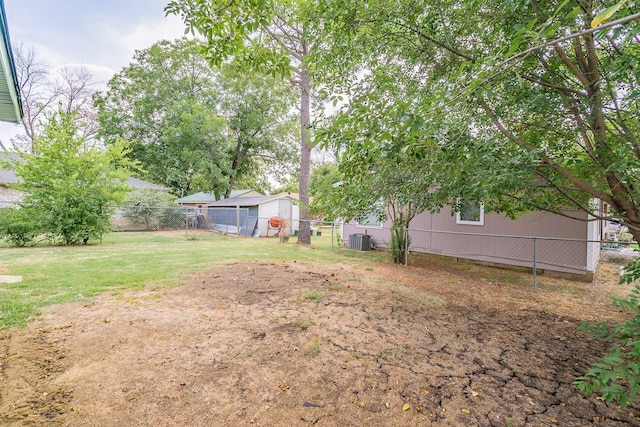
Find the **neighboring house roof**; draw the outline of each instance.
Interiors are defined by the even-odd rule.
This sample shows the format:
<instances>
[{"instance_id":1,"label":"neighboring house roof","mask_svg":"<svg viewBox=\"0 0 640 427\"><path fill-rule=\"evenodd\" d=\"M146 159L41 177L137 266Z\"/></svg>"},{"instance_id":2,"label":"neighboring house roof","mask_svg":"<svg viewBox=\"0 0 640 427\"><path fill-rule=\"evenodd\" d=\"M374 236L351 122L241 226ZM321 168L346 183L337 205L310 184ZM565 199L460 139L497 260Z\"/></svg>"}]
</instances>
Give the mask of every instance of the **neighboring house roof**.
<instances>
[{"instance_id":1,"label":"neighboring house roof","mask_svg":"<svg viewBox=\"0 0 640 427\"><path fill-rule=\"evenodd\" d=\"M17 179L16 175L12 171L8 171L0 170L0 185L7 184L15 184L17 183Z\"/></svg>"},{"instance_id":2,"label":"neighboring house roof","mask_svg":"<svg viewBox=\"0 0 640 427\"><path fill-rule=\"evenodd\" d=\"M0 185L5 184L14 184L18 182L16 176L14 172L10 170L3 170L0 164ZM0 161L7 161L11 160L13 161L21 159L17 154L0 151Z\"/></svg>"},{"instance_id":3,"label":"neighboring house roof","mask_svg":"<svg viewBox=\"0 0 640 427\"><path fill-rule=\"evenodd\" d=\"M131 177L128 181L128 185L133 189L151 189L161 191L168 191L168 188L145 181L137 178ZM0 185L15 184L18 182L15 172L11 170L3 170L0 164ZM0 160L16 160L20 161L22 160L19 154L0 151Z\"/></svg>"},{"instance_id":4,"label":"neighboring house roof","mask_svg":"<svg viewBox=\"0 0 640 427\"><path fill-rule=\"evenodd\" d=\"M128 181L128 185L133 189L149 189L161 191L168 191L168 188L146 181L139 179L140 178L131 177Z\"/></svg>"},{"instance_id":5,"label":"neighboring house roof","mask_svg":"<svg viewBox=\"0 0 640 427\"><path fill-rule=\"evenodd\" d=\"M22 117L22 105L19 93L17 77L8 29L4 4L4 0L0 0L0 32L2 39L0 42L0 120L8 122L19 123Z\"/></svg>"},{"instance_id":6,"label":"neighboring house roof","mask_svg":"<svg viewBox=\"0 0 640 427\"><path fill-rule=\"evenodd\" d=\"M230 194L229 198L246 197L263 196L263 194L257 191L250 189L239 189L237 190L232 190Z\"/></svg>"},{"instance_id":7,"label":"neighboring house roof","mask_svg":"<svg viewBox=\"0 0 640 427\"><path fill-rule=\"evenodd\" d=\"M284 191L286 192L277 193L276 195L280 196L282 195L289 196L293 199L298 200L300 199L299 194L299 193L288 192Z\"/></svg>"},{"instance_id":8,"label":"neighboring house roof","mask_svg":"<svg viewBox=\"0 0 640 427\"><path fill-rule=\"evenodd\" d=\"M292 199L289 195L285 194L278 194L280 195L263 196L249 197L231 198L219 200L208 204L208 207L249 207L256 206L272 201L282 199Z\"/></svg>"}]
</instances>

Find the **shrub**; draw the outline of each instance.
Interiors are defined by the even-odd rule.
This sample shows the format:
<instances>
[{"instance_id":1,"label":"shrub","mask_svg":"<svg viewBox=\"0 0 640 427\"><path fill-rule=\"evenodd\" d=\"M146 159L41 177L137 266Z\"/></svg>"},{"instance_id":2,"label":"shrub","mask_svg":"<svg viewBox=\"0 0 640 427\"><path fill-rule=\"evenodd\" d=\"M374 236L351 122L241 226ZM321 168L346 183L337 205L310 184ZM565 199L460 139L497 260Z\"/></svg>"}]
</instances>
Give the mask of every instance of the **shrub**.
<instances>
[{"instance_id":1,"label":"shrub","mask_svg":"<svg viewBox=\"0 0 640 427\"><path fill-rule=\"evenodd\" d=\"M135 189L127 194L125 201L124 216L128 219L135 225L142 226L148 230L163 228L173 228L177 224L181 223L183 216L182 211L175 208L166 207L174 203L174 197L162 191L147 189Z\"/></svg>"},{"instance_id":2,"label":"shrub","mask_svg":"<svg viewBox=\"0 0 640 427\"><path fill-rule=\"evenodd\" d=\"M578 378L575 382L579 389L587 394L599 391L606 402L617 401L623 408L635 401L640 395L640 285L636 285L626 299L613 298L613 305L623 310L632 311L633 317L629 320L619 324L610 325L604 322L581 325L581 329L589 331L592 335L615 343L599 363L594 363L589 371L583 376ZM628 264L619 282L628 284L640 280L640 257Z\"/></svg>"},{"instance_id":3,"label":"shrub","mask_svg":"<svg viewBox=\"0 0 640 427\"><path fill-rule=\"evenodd\" d=\"M42 229L41 222L25 213L19 209L8 208L6 209L0 209L0 238L4 239L12 245L21 247L33 244L36 237L42 233Z\"/></svg>"}]
</instances>

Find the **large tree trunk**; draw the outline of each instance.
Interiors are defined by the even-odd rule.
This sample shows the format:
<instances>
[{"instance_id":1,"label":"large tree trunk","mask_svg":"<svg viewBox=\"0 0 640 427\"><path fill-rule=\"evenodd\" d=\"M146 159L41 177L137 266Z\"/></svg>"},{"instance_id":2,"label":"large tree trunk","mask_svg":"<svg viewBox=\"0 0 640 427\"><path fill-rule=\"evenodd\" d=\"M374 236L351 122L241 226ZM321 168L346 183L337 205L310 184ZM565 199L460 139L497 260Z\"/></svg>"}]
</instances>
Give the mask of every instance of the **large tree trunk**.
<instances>
[{"instance_id":1,"label":"large tree trunk","mask_svg":"<svg viewBox=\"0 0 640 427\"><path fill-rule=\"evenodd\" d=\"M242 139L238 137L236 145L235 153L233 161L232 166L231 174L229 178L228 187L225 193L225 197L229 198L234 187L236 182L238 170L240 169L240 165L243 159L244 155L243 150L242 152L243 144Z\"/></svg>"},{"instance_id":2,"label":"large tree trunk","mask_svg":"<svg viewBox=\"0 0 640 427\"><path fill-rule=\"evenodd\" d=\"M311 148L309 141L310 111L310 79L306 68L302 65L300 76L301 101L300 106L301 132L301 137L299 189L300 205L298 243L307 245L311 244L309 214L309 199L308 192L310 172Z\"/></svg>"},{"instance_id":3,"label":"large tree trunk","mask_svg":"<svg viewBox=\"0 0 640 427\"><path fill-rule=\"evenodd\" d=\"M631 233L634 238L635 241L639 243L640 243L640 230L629 227L629 233ZM640 225L640 224L638 225L639 227Z\"/></svg>"}]
</instances>

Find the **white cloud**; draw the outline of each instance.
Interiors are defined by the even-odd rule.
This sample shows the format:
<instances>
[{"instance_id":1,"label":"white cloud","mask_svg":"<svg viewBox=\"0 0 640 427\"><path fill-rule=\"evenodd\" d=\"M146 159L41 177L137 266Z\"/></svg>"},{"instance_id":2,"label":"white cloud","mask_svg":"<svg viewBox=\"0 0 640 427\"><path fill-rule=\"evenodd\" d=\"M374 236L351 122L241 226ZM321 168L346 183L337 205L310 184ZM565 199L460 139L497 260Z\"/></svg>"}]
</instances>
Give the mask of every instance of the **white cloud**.
<instances>
[{"instance_id":1,"label":"white cloud","mask_svg":"<svg viewBox=\"0 0 640 427\"><path fill-rule=\"evenodd\" d=\"M184 35L184 30L185 26L179 18L175 16L169 16L165 18L155 19L143 18L133 27L123 28L112 23L104 23L96 24L94 28L95 36L103 40L115 57L114 60L123 66L130 63L136 50L146 49L156 42L165 39L173 40Z\"/></svg>"}]
</instances>

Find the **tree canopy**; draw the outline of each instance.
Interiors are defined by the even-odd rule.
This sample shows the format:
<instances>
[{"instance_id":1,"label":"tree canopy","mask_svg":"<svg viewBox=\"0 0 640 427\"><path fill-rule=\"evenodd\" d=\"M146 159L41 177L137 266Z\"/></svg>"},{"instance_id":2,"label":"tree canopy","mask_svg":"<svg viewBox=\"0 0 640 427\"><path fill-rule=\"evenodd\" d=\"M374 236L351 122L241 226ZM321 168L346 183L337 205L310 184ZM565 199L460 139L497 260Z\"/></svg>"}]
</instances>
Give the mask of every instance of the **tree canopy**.
<instances>
[{"instance_id":1,"label":"tree canopy","mask_svg":"<svg viewBox=\"0 0 640 427\"><path fill-rule=\"evenodd\" d=\"M564 214L567 209L578 209L627 225L636 238L640 237L639 173L640 159L638 103L638 37L639 25L636 2L622 2L608 21L592 22L605 8L603 3L572 0L541 3L534 1L474 1L362 2L343 0L325 3L316 9L314 36L324 41L314 52L318 70L324 70L334 92L347 94L349 101L336 121L354 128L367 126L371 103L395 114L402 107L411 121L407 123L415 132L436 139L449 166L440 180L442 193L452 199L460 196L485 202L486 209L515 214L536 208ZM402 85L409 90L407 98L384 97L386 86ZM395 141L387 128L366 129L371 139ZM417 138L395 144L398 150L420 151L422 142ZM590 200L599 199L611 206L609 213L595 212ZM333 134L330 143L354 144Z\"/></svg>"},{"instance_id":2,"label":"tree canopy","mask_svg":"<svg viewBox=\"0 0 640 427\"><path fill-rule=\"evenodd\" d=\"M161 183L182 195L204 190L212 191L220 197L230 192L240 178L255 174L283 172L295 157L288 148L291 138L291 103L293 98L288 86L270 78L241 75L230 67L219 70L212 69L199 53L197 42L184 39L172 42L162 41L147 49L137 52L133 61L110 80L107 92L97 97L102 135L108 143L116 138L121 137L132 141L131 157L140 161L150 180Z\"/></svg>"}]
</instances>

